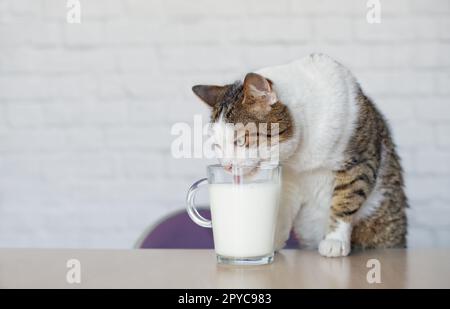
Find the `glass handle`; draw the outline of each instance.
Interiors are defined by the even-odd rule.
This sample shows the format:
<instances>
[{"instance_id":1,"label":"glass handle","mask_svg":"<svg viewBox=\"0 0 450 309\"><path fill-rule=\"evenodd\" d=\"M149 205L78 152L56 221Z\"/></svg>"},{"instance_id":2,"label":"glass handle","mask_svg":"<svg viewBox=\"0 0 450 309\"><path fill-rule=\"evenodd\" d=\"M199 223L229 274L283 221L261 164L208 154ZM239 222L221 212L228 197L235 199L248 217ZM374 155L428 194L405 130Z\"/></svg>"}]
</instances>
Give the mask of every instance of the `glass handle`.
<instances>
[{"instance_id":1,"label":"glass handle","mask_svg":"<svg viewBox=\"0 0 450 309\"><path fill-rule=\"evenodd\" d=\"M207 178L203 178L194 183L189 189L187 195L186 202L187 200L187 212L192 221L198 225L204 227L211 228L212 224L210 220L206 219L200 215L196 208L195 203L195 197L198 190L202 185L207 184Z\"/></svg>"}]
</instances>

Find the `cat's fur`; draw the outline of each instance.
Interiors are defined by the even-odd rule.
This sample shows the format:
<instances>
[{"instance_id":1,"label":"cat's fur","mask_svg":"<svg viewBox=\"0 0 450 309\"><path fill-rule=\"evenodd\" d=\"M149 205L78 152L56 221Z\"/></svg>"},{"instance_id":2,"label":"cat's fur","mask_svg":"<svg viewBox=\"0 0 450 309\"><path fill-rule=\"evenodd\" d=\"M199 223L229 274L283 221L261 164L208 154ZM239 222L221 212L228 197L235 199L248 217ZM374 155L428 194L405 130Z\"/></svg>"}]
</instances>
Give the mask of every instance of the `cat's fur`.
<instances>
[{"instance_id":1,"label":"cat's fur","mask_svg":"<svg viewBox=\"0 0 450 309\"><path fill-rule=\"evenodd\" d=\"M225 86L196 86L192 89L204 101L212 107L212 120L218 127L227 122L255 122L280 123L280 157L283 167L282 199L277 227L276 242L277 248L281 248L289 236L289 232L293 228L302 247L317 248L323 256L344 256L349 254L352 246L367 248L390 247L406 247L407 218L405 212L407 201L403 187L402 169L387 124L372 102L364 94L352 74L344 67L329 57L321 54L314 54L286 65L267 68L247 75L244 81Z\"/></svg>"}]
</instances>

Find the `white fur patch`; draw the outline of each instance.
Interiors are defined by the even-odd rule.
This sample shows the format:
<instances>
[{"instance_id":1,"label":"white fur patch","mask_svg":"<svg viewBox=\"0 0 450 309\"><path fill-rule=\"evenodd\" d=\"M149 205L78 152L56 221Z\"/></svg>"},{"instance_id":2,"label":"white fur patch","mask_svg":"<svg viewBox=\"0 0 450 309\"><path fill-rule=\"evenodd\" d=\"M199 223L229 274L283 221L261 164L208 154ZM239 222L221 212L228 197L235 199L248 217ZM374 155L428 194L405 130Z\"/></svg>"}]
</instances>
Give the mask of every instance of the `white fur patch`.
<instances>
[{"instance_id":1,"label":"white fur patch","mask_svg":"<svg viewBox=\"0 0 450 309\"><path fill-rule=\"evenodd\" d=\"M353 75L344 67L326 55L312 55L285 65L277 66L263 69L255 72L273 81L273 89L282 103L288 106L294 119L294 135L289 141L280 144L280 158L284 170L289 170L291 186L298 186L298 196L294 199L284 198L281 207L286 208L299 209L293 224L302 247L317 248L322 240L322 252L332 255L336 254L343 255L348 254L350 246L344 241L338 237L325 239L325 235L328 228L332 194L334 186L334 175L332 171L339 167L345 157L344 153L350 139L354 132L358 116L357 92L359 88Z\"/></svg>"},{"instance_id":2,"label":"white fur patch","mask_svg":"<svg viewBox=\"0 0 450 309\"><path fill-rule=\"evenodd\" d=\"M298 186L299 197L288 206L299 209L294 222L294 229L299 239L300 246L304 248L316 248L325 235L328 227L330 212L331 201L334 185L334 175L330 170L324 169L321 169L310 172L299 173L291 172L291 182ZM299 202L299 206L294 204ZM282 207L286 207L284 204Z\"/></svg>"},{"instance_id":3,"label":"white fur patch","mask_svg":"<svg viewBox=\"0 0 450 309\"><path fill-rule=\"evenodd\" d=\"M319 252L322 256L331 257L337 257L346 256L350 253L351 247L350 242L347 242L336 239L325 239L320 242L319 247Z\"/></svg>"},{"instance_id":4,"label":"white fur patch","mask_svg":"<svg viewBox=\"0 0 450 309\"><path fill-rule=\"evenodd\" d=\"M350 253L351 247L351 237L352 227L351 223L348 223L343 221L339 221L334 231L330 232L319 244L319 253L324 256L331 257L346 256Z\"/></svg>"}]
</instances>

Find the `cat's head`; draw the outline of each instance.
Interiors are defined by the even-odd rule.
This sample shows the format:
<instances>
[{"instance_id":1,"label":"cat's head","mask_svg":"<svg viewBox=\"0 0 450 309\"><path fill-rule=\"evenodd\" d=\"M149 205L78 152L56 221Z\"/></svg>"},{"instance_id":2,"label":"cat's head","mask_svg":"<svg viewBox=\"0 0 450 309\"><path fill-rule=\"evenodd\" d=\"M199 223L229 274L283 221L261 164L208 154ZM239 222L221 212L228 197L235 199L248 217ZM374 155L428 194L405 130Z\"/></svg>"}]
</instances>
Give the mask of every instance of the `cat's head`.
<instances>
[{"instance_id":1,"label":"cat's head","mask_svg":"<svg viewBox=\"0 0 450 309\"><path fill-rule=\"evenodd\" d=\"M213 137L214 148L219 159L224 168L231 170L232 165L245 166L251 170L263 164L274 160L283 159L282 152L283 143L291 139L293 135L293 119L287 106L280 102L271 81L256 73L248 73L243 82L239 81L225 86L205 85L197 85L192 88L194 93L211 108L211 118L212 128L211 133Z\"/></svg>"}]
</instances>

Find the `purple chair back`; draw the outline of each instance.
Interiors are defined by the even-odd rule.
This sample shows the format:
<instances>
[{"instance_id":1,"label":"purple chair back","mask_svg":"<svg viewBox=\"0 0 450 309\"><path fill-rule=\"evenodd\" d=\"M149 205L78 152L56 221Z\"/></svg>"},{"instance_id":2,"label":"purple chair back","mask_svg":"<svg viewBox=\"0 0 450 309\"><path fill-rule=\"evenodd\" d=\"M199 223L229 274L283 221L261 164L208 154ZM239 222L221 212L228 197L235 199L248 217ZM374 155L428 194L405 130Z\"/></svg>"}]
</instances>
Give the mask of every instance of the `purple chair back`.
<instances>
[{"instance_id":1,"label":"purple chair back","mask_svg":"<svg viewBox=\"0 0 450 309\"><path fill-rule=\"evenodd\" d=\"M161 221L145 235L139 247L143 249L149 248L172 249L210 249L214 248L213 236L211 229L201 227L192 222L186 211L180 211L169 216ZM289 249L294 248L298 248L298 243L292 232L291 236L286 244L285 248ZM198 211L204 217L210 219L210 211L205 209Z\"/></svg>"}]
</instances>

